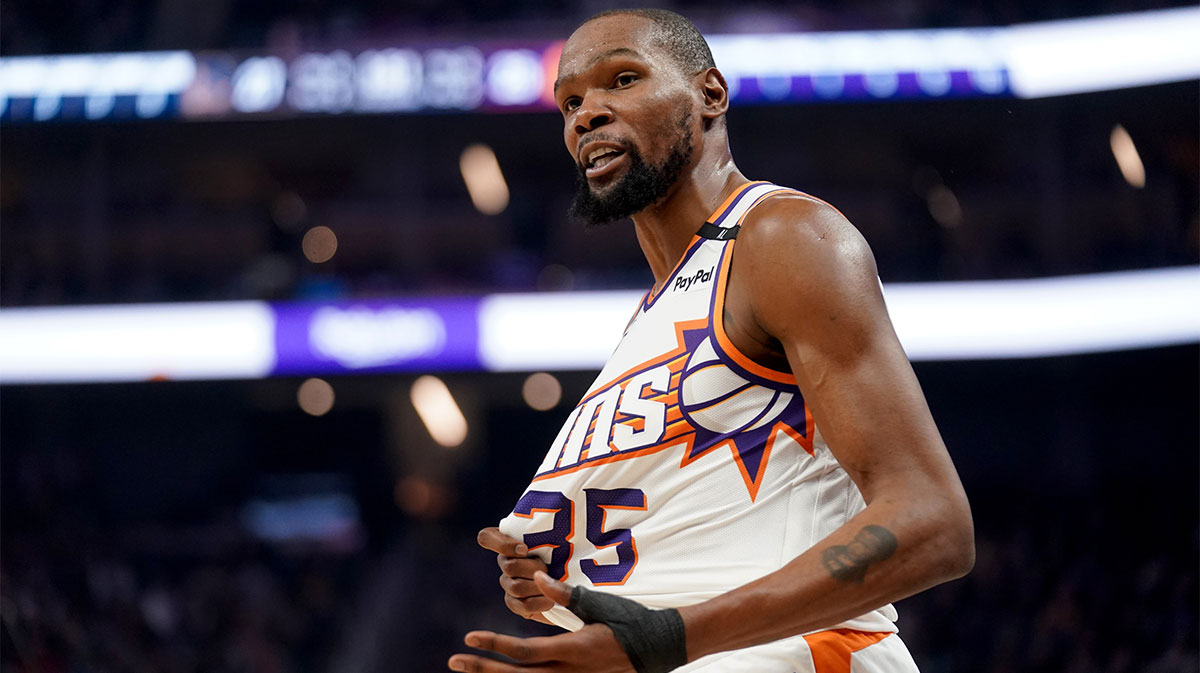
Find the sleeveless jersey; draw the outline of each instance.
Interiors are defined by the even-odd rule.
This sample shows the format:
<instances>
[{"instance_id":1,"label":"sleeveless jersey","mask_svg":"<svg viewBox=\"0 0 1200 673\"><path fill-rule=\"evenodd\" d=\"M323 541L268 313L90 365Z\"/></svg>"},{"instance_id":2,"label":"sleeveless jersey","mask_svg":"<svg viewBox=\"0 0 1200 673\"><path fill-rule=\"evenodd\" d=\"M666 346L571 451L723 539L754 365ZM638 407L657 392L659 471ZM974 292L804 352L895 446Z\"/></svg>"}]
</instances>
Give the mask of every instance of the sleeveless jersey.
<instances>
[{"instance_id":1,"label":"sleeveless jersey","mask_svg":"<svg viewBox=\"0 0 1200 673\"><path fill-rule=\"evenodd\" d=\"M548 564L550 576L627 597L654 609L696 604L775 571L834 531L865 507L861 494L824 443L792 375L760 366L737 351L724 332L722 321L724 297L737 232L748 211L773 193L798 193L762 181L742 186L702 225L670 276L657 292L647 293L608 363L566 421L513 512L499 524L502 532L521 540ZM895 611L890 605L839 625L845 628L878 632L895 632ZM573 614L558 605L544 615L553 622L572 631L583 625Z\"/></svg>"}]
</instances>

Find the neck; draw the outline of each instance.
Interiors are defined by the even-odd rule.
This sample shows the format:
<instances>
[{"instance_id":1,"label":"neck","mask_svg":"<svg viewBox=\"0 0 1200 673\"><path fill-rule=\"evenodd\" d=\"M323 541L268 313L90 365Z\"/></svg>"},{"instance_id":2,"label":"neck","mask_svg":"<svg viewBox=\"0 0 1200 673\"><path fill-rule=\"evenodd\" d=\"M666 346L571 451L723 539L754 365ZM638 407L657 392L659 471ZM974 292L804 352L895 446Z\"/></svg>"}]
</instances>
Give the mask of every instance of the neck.
<instances>
[{"instance_id":1,"label":"neck","mask_svg":"<svg viewBox=\"0 0 1200 673\"><path fill-rule=\"evenodd\" d=\"M703 157L686 171L664 199L633 216L638 241L654 275L656 287L660 287L666 280L685 251L697 230L707 217L736 189L749 181L736 167L727 149L717 157Z\"/></svg>"}]
</instances>

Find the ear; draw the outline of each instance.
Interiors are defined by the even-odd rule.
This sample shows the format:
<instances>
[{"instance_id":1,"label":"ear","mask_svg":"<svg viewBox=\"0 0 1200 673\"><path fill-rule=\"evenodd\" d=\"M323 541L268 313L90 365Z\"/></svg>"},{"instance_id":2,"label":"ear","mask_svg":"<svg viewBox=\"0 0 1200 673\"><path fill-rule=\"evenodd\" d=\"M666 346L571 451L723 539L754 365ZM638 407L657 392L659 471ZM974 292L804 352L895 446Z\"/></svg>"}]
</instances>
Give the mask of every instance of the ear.
<instances>
[{"instance_id":1,"label":"ear","mask_svg":"<svg viewBox=\"0 0 1200 673\"><path fill-rule=\"evenodd\" d=\"M703 96L703 109L702 116L707 121L712 121L725 115L728 109L729 101L729 91L725 79L719 70L714 67L709 67L695 76Z\"/></svg>"}]
</instances>

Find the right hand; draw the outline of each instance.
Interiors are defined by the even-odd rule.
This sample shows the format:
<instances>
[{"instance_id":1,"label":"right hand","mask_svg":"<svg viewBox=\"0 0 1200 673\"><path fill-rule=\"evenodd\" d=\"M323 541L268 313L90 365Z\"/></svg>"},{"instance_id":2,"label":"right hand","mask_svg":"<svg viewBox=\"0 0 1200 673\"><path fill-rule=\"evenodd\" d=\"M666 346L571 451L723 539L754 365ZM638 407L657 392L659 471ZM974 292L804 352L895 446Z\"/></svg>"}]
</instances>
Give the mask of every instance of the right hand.
<instances>
[{"instance_id":1,"label":"right hand","mask_svg":"<svg viewBox=\"0 0 1200 673\"><path fill-rule=\"evenodd\" d=\"M528 547L521 541L503 534L496 526L482 529L478 534L477 541L483 548L496 552L498 564L501 570L500 583L505 593L505 604L512 612L523 617L545 623L550 623L541 613L553 607L556 603L544 594L533 578L536 572L547 572L548 567L539 557L529 555Z\"/></svg>"}]
</instances>

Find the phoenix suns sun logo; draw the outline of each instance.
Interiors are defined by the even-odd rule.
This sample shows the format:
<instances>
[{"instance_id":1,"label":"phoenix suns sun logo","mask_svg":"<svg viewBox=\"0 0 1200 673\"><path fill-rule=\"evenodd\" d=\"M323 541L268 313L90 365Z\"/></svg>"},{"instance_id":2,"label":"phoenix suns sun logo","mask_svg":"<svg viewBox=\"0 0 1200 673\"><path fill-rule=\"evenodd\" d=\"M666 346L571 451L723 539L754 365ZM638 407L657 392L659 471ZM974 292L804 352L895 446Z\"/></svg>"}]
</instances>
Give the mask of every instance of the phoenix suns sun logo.
<instances>
[{"instance_id":1,"label":"phoenix suns sun logo","mask_svg":"<svg viewBox=\"0 0 1200 673\"><path fill-rule=\"evenodd\" d=\"M676 323L677 348L627 372L616 379L596 388L572 411L538 471L537 480L614 461L635 458L679 446L685 447L681 468L718 447L727 446L754 500L772 447L779 433L785 433L811 453L812 420L796 387L768 381L745 370L724 354L705 320Z\"/></svg>"}]
</instances>

